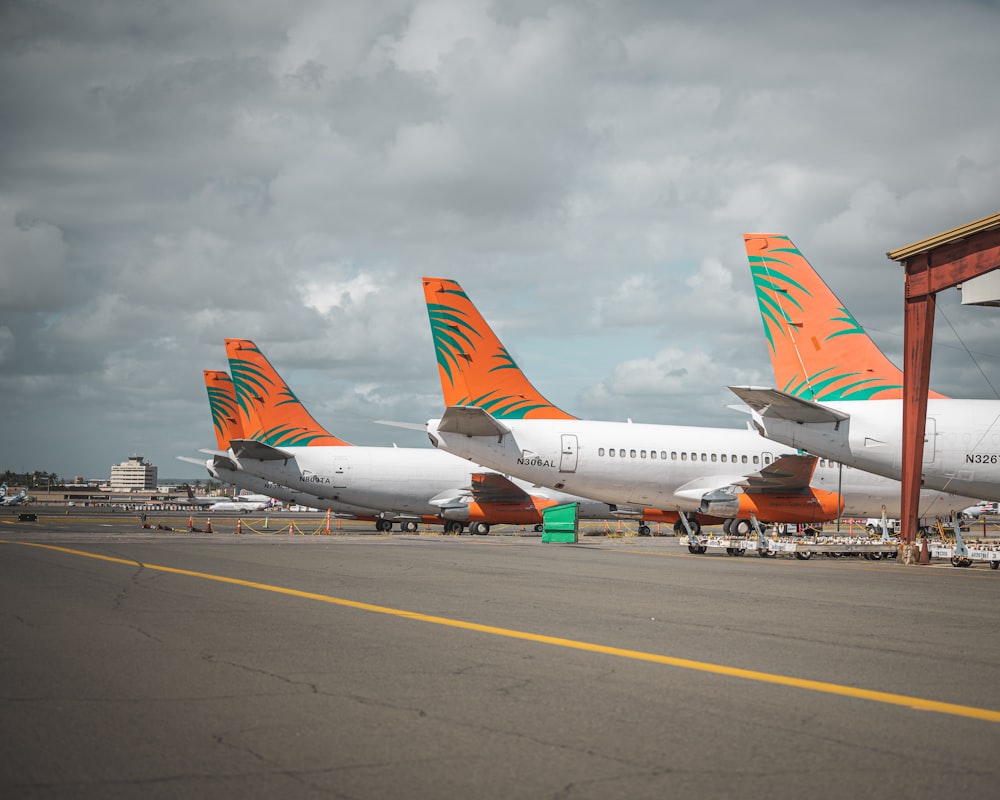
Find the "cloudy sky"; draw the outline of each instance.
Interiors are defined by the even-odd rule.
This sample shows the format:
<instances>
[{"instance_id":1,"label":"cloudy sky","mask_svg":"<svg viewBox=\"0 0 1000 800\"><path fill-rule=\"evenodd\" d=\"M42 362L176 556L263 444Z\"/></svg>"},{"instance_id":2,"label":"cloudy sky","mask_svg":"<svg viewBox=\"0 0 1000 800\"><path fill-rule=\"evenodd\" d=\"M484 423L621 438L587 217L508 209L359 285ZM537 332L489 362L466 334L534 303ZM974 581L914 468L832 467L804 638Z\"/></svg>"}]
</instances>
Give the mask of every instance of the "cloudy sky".
<instances>
[{"instance_id":1,"label":"cloudy sky","mask_svg":"<svg viewBox=\"0 0 1000 800\"><path fill-rule=\"evenodd\" d=\"M372 419L426 420L442 411L420 276L457 278L503 338L516 360L548 398L580 417L733 427L744 425L726 383L773 383L742 244L743 231L787 232L892 359L902 351L902 271L884 252L1000 210L1000 6L993 0L843 2L444 0L289 0L280 4L230 0L6 0L0 14L0 468L107 478L112 464L141 452L167 476L205 477L175 458L215 446L201 370L227 368L223 337L253 338L316 417L339 436L357 444L426 445L423 434L370 424ZM1000 384L1000 310L962 307L954 290L939 296L932 384L954 395L993 397Z\"/></svg>"}]
</instances>

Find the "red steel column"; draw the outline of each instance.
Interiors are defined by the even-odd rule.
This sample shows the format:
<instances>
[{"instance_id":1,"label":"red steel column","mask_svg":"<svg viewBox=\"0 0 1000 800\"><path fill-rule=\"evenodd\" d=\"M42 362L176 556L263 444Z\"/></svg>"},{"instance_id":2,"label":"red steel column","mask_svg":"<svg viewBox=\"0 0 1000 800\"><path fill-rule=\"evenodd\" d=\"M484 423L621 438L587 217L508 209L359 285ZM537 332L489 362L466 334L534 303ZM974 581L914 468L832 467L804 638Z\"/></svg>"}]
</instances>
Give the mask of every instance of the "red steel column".
<instances>
[{"instance_id":1,"label":"red steel column","mask_svg":"<svg viewBox=\"0 0 1000 800\"><path fill-rule=\"evenodd\" d=\"M936 296L933 292L905 299L904 312L904 377L902 427L902 454L901 535L904 542L910 544L914 543L918 526L919 498L927 412L927 401ZM910 275L910 264L906 263L907 279Z\"/></svg>"}]
</instances>

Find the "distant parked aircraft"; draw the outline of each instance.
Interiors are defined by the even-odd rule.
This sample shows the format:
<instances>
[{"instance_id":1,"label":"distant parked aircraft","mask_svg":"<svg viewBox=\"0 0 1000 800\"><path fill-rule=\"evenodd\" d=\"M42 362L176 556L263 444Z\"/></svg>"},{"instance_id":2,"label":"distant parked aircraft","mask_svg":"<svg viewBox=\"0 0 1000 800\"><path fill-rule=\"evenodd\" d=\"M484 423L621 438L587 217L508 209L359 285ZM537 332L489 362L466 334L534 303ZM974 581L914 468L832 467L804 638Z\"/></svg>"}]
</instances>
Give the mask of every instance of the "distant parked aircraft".
<instances>
[{"instance_id":1,"label":"distant parked aircraft","mask_svg":"<svg viewBox=\"0 0 1000 800\"><path fill-rule=\"evenodd\" d=\"M376 528L386 532L397 521L404 530L416 530L418 523L433 514L448 532L460 533L468 522L470 533L487 533L492 524L541 524L543 508L571 501L581 501L580 518L619 519L630 510L611 509L606 503L590 501L511 480L498 473L471 466L463 460L430 448L410 448L353 446L331 434L314 419L254 343L244 339L226 339L226 343L242 426L247 438L230 442L234 458L241 468L269 481L352 505L381 509Z\"/></svg>"},{"instance_id":2,"label":"distant parked aircraft","mask_svg":"<svg viewBox=\"0 0 1000 800\"><path fill-rule=\"evenodd\" d=\"M6 484L4 484L4 494L0 498L0 506L15 506L20 504L25 501L27 494L26 487L21 490L18 494L10 496L6 495Z\"/></svg>"}]
</instances>

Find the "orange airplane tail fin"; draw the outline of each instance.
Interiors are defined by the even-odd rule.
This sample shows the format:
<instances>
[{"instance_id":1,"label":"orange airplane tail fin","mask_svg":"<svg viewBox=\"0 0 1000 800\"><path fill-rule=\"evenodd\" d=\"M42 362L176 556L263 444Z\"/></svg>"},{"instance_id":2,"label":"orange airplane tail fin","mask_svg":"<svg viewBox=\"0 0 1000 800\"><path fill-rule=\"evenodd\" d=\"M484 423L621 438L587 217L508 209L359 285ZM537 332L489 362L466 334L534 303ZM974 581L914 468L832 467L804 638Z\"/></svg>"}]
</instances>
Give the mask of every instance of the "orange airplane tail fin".
<instances>
[{"instance_id":1,"label":"orange airplane tail fin","mask_svg":"<svg viewBox=\"0 0 1000 800\"><path fill-rule=\"evenodd\" d=\"M445 406L478 406L497 419L575 419L543 397L518 367L504 346L458 283L450 279L425 277L422 281L435 349Z\"/></svg>"},{"instance_id":2,"label":"orange airplane tail fin","mask_svg":"<svg viewBox=\"0 0 1000 800\"><path fill-rule=\"evenodd\" d=\"M332 435L315 420L252 341L244 339L225 339L240 420L243 430L243 438L256 440L276 447L287 446L346 446L350 444Z\"/></svg>"},{"instance_id":3,"label":"orange airplane tail fin","mask_svg":"<svg viewBox=\"0 0 1000 800\"><path fill-rule=\"evenodd\" d=\"M212 370L204 370L204 379L209 400L218 448L222 450L228 450L230 440L243 439L243 432L236 400L236 395L233 382L227 372Z\"/></svg>"},{"instance_id":4,"label":"orange airplane tail fin","mask_svg":"<svg viewBox=\"0 0 1000 800\"><path fill-rule=\"evenodd\" d=\"M903 389L903 372L888 359L785 234L746 233L743 237L773 368L776 387L795 396L815 401L885 399L901 399ZM932 392L931 397L943 397Z\"/></svg>"}]
</instances>

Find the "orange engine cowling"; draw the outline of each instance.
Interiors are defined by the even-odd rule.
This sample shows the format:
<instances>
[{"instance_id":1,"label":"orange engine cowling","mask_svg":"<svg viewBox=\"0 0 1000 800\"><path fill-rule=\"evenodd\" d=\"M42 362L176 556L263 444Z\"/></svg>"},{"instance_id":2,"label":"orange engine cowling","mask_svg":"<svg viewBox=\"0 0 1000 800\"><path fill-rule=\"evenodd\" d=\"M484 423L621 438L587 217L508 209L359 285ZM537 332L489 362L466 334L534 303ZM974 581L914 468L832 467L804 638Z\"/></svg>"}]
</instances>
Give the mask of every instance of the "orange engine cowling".
<instances>
[{"instance_id":1,"label":"orange engine cowling","mask_svg":"<svg viewBox=\"0 0 1000 800\"><path fill-rule=\"evenodd\" d=\"M542 509L551 505L557 505L555 501L539 498L532 498L532 502L517 502L509 503L499 502L469 503L460 507L447 508L442 510L441 516L448 519L454 519L465 522L479 522L489 524L527 524L534 525L542 522Z\"/></svg>"},{"instance_id":2,"label":"orange engine cowling","mask_svg":"<svg viewBox=\"0 0 1000 800\"><path fill-rule=\"evenodd\" d=\"M730 518L749 519L751 514L763 521L774 522L802 523L823 522L836 519L843 507L842 497L837 493L810 487L806 492L791 494L755 493L751 494L741 493L724 500L704 501L701 509L703 513Z\"/></svg>"}]
</instances>

